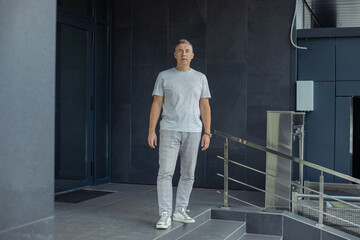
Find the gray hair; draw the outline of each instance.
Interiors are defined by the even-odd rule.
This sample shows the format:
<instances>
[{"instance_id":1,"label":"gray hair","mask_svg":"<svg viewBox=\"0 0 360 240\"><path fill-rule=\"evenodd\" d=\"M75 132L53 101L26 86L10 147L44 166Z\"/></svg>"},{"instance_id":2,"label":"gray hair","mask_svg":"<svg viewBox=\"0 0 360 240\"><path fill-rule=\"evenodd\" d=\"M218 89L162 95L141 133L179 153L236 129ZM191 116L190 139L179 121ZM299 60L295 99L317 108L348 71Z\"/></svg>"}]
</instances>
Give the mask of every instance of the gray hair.
<instances>
[{"instance_id":1,"label":"gray hair","mask_svg":"<svg viewBox=\"0 0 360 240\"><path fill-rule=\"evenodd\" d=\"M176 45L175 48L175 52L177 50L177 46L180 44L187 44L191 46L193 52L193 46L192 45L188 40L184 39L180 39Z\"/></svg>"}]
</instances>

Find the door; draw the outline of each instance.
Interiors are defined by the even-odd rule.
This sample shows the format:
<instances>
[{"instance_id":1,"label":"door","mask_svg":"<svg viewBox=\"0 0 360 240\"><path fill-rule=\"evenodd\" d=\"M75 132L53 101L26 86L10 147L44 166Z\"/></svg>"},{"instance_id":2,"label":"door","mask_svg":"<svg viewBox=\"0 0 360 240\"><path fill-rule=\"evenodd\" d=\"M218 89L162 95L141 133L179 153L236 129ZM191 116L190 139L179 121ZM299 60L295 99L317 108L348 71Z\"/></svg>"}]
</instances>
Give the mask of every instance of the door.
<instances>
[{"instance_id":1,"label":"door","mask_svg":"<svg viewBox=\"0 0 360 240\"><path fill-rule=\"evenodd\" d=\"M94 54L93 41L93 28L91 24L72 18L64 17L59 13L57 27L56 91L55 140L55 191L58 192L81 187L89 185L93 185L94 179L93 155L94 103L94 73L93 58Z\"/></svg>"}]
</instances>

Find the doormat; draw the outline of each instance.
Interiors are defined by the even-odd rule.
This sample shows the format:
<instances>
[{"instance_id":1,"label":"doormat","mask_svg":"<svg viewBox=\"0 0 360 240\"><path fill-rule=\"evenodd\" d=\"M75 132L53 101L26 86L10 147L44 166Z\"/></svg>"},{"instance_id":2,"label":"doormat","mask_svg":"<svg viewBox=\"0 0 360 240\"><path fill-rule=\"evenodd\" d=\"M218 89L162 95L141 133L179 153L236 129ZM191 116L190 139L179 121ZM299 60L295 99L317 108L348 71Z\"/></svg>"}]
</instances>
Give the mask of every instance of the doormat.
<instances>
[{"instance_id":1,"label":"doormat","mask_svg":"<svg viewBox=\"0 0 360 240\"><path fill-rule=\"evenodd\" d=\"M87 190L83 189L81 190L77 190L72 192L61 194L55 196L55 202L75 203L79 203L85 201L98 197L103 196L114 192L105 191Z\"/></svg>"}]
</instances>

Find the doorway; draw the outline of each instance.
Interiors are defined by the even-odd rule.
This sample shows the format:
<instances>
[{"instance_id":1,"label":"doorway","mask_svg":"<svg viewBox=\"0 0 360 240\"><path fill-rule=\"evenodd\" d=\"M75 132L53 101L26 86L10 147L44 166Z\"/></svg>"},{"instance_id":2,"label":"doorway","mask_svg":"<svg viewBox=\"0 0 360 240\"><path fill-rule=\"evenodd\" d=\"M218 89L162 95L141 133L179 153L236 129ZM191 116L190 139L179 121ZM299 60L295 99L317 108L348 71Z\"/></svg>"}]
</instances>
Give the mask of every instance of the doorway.
<instances>
[{"instance_id":1,"label":"doorway","mask_svg":"<svg viewBox=\"0 0 360 240\"><path fill-rule=\"evenodd\" d=\"M93 101L92 88L94 80L90 65L93 57L93 50L91 41L93 30L89 24L77 21L70 21L59 16L57 24L57 55L56 78L56 99L55 132L55 190L56 192L93 184L92 167L92 141L93 118L92 114L93 108Z\"/></svg>"},{"instance_id":2,"label":"doorway","mask_svg":"<svg viewBox=\"0 0 360 240\"><path fill-rule=\"evenodd\" d=\"M82 18L71 13L58 10L57 24L56 63L56 102L55 125L55 192L62 192L83 187L109 182L110 178L109 149L109 77L109 27L107 22L97 21L95 17L91 18Z\"/></svg>"}]
</instances>

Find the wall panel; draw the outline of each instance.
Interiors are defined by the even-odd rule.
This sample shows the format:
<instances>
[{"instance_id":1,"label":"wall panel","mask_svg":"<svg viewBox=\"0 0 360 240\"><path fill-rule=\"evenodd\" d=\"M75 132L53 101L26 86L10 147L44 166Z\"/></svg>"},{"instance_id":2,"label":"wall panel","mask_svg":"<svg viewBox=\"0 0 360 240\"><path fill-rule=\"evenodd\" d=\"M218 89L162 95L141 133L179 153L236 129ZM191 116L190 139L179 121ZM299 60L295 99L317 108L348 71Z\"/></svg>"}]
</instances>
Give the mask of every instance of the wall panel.
<instances>
[{"instance_id":1,"label":"wall panel","mask_svg":"<svg viewBox=\"0 0 360 240\"><path fill-rule=\"evenodd\" d=\"M117 91L113 91L113 104L129 104L131 116L123 120L126 125L130 120L131 130L129 138L131 142L130 153L124 152L124 156L131 156L129 169L117 169L113 177L116 181L124 179L118 175L131 173L130 182L154 184L156 180L158 156L158 150L152 150L147 145L148 120L152 99L151 94L158 72L175 65L173 54L174 44L181 38L186 38L193 43L195 56L191 67L206 74L212 96L210 102L212 109L212 130L220 130L242 138L247 138L261 144L265 144L266 134L266 110L287 110L295 104L290 102L290 46L288 40L288 34L290 23L291 4L280 0L272 1L270 4L263 0L249 1L226 0L166 1L123 0L114 2L115 10L123 13L124 17L113 17L113 25L122 30L115 30L116 38L113 48L118 58L113 74L116 78ZM215 174L223 171L223 162L215 156L222 155L224 139L214 135L209 151L199 153L195 186L206 187L222 187L224 181ZM236 160L249 163L254 166L264 170L265 162L265 154L255 153L236 143L231 144L230 156ZM248 177L248 171L235 167L230 172L234 177L245 181ZM264 180L252 174L249 178L259 186L264 186ZM128 53L127 44L131 49L131 56L123 62L121 54L123 48L126 57ZM131 97L128 102L127 90L130 86ZM234 188L244 188L240 185L230 184ZM113 140L118 144L117 136L113 133ZM180 175L176 172L174 177L175 183ZM128 66L131 66L131 74L127 74ZM115 156L114 161L120 161L123 159ZM126 164L117 164L126 168ZM130 12L131 20L127 20ZM118 110L113 107L113 112ZM119 150L115 155L120 154Z\"/></svg>"},{"instance_id":2,"label":"wall panel","mask_svg":"<svg viewBox=\"0 0 360 240\"><path fill-rule=\"evenodd\" d=\"M336 80L338 81L355 80L360 81L360 70L359 66L360 58L360 37L353 37L351 38L336 38Z\"/></svg>"},{"instance_id":3,"label":"wall panel","mask_svg":"<svg viewBox=\"0 0 360 240\"><path fill-rule=\"evenodd\" d=\"M351 155L352 149L350 150L350 145L352 140L350 139L351 133L350 123L351 119L351 110L352 101L351 97L336 97L336 112L335 145L335 149L334 170L352 176L352 153ZM335 178L335 182L346 182L339 178Z\"/></svg>"},{"instance_id":4,"label":"wall panel","mask_svg":"<svg viewBox=\"0 0 360 240\"><path fill-rule=\"evenodd\" d=\"M11 1L0 1L0 26L1 30L0 39L0 127L0 201L1 205L0 230L0 239L53 239L54 203L54 183L55 107L55 60L56 38L56 1L40 0L35 2Z\"/></svg>"},{"instance_id":5,"label":"wall panel","mask_svg":"<svg viewBox=\"0 0 360 240\"><path fill-rule=\"evenodd\" d=\"M310 38L306 39L302 39L298 40L298 46L308 47L308 50L304 50L298 51L298 80L328 81L335 81L335 40L330 38Z\"/></svg>"},{"instance_id":6,"label":"wall panel","mask_svg":"<svg viewBox=\"0 0 360 240\"><path fill-rule=\"evenodd\" d=\"M304 156L305 160L322 166L327 168L334 169L334 144L335 138L334 134L335 124L335 83L331 82L314 82L314 111L306 114L305 125L305 146L304 148L305 152ZM305 179L312 181L319 181L320 172L318 170L314 170L304 167ZM325 174L325 180L332 182L334 177Z\"/></svg>"}]
</instances>

